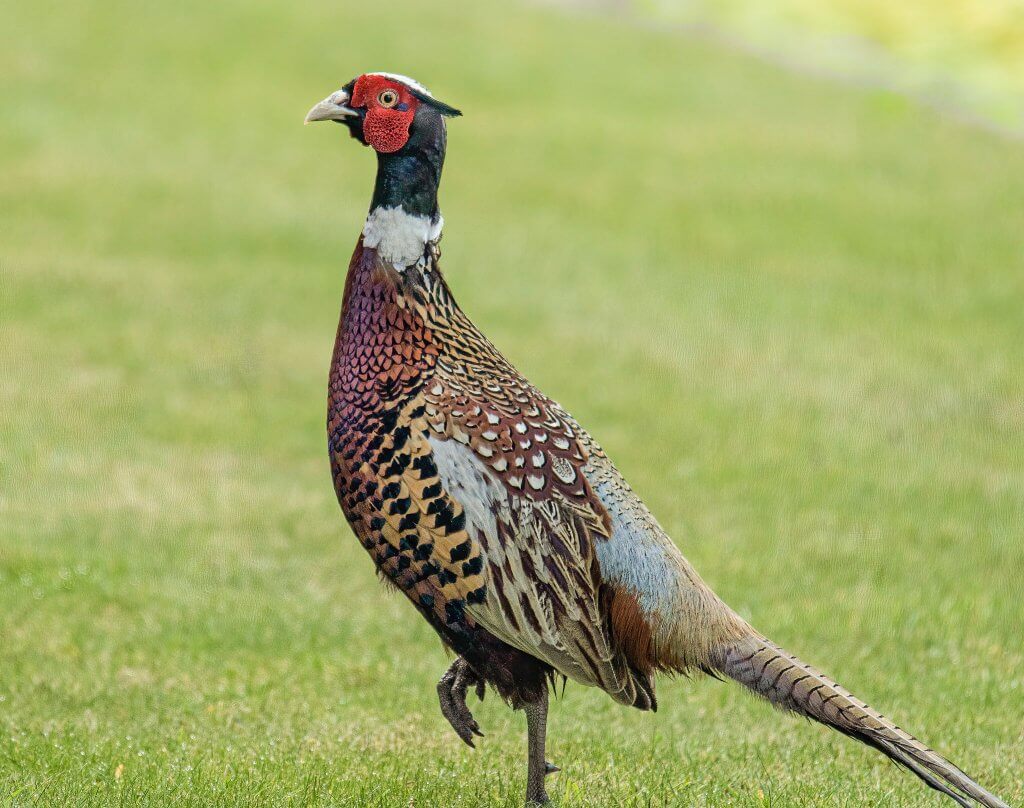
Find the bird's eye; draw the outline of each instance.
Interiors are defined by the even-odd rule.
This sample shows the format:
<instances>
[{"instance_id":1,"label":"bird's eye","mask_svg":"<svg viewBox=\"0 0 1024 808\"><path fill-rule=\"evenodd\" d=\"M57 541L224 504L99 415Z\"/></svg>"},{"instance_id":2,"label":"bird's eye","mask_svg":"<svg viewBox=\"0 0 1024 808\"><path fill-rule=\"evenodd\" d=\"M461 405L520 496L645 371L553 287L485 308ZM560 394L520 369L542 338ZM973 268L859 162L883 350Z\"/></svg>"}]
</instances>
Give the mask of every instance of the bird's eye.
<instances>
[{"instance_id":1,"label":"bird's eye","mask_svg":"<svg viewBox=\"0 0 1024 808\"><path fill-rule=\"evenodd\" d=\"M398 93L391 89L384 89L378 96L378 101L384 108L391 108L397 105L399 98Z\"/></svg>"}]
</instances>

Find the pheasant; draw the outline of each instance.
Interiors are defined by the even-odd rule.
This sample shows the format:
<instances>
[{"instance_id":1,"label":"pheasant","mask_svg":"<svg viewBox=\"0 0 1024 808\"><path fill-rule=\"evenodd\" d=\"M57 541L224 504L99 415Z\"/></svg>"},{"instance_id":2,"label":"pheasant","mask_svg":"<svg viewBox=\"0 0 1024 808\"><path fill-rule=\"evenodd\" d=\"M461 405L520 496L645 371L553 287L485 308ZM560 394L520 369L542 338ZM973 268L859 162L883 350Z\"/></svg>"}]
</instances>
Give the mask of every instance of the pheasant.
<instances>
[{"instance_id":1,"label":"pheasant","mask_svg":"<svg viewBox=\"0 0 1024 808\"><path fill-rule=\"evenodd\" d=\"M383 579L405 594L457 658L437 684L441 712L466 744L482 734L466 703L471 687L482 698L487 685L527 717L527 803L546 803L545 776L558 769L545 759L548 688L564 677L603 690L620 704L655 711L655 673L703 673L735 680L779 708L803 715L874 747L962 806L1008 807L970 777L852 694L757 632L705 584L593 438L560 406L525 379L460 309L439 268L442 221L437 198L446 147L446 118L461 115L414 80L392 73L364 73L310 109L305 122L333 121L346 125L353 139L376 150L378 169L370 208L348 269L329 379L328 446L334 485L343 513Z\"/></svg>"}]
</instances>

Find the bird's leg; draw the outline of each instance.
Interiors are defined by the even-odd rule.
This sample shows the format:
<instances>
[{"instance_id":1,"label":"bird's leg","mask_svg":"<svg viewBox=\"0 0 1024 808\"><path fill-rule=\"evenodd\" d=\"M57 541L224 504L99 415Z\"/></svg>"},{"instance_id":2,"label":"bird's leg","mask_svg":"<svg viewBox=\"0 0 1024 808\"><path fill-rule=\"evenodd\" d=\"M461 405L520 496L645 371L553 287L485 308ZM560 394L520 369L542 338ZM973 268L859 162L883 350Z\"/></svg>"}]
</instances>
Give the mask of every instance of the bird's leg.
<instances>
[{"instance_id":1,"label":"bird's leg","mask_svg":"<svg viewBox=\"0 0 1024 808\"><path fill-rule=\"evenodd\" d=\"M547 712L548 708L548 694L546 686L541 692L540 698L524 705L527 720L528 740L528 767L526 804L546 804L549 800L544 784L546 775L558 771L558 767L546 761L545 753Z\"/></svg>"},{"instance_id":2,"label":"bird's leg","mask_svg":"<svg viewBox=\"0 0 1024 808\"><path fill-rule=\"evenodd\" d=\"M470 686L475 686L478 698L483 701L485 690L485 682L480 679L464 659L460 656L452 664L439 681L437 687L441 712L462 740L469 746L474 748L473 735L483 737L483 733L474 719L466 704L467 691Z\"/></svg>"}]
</instances>

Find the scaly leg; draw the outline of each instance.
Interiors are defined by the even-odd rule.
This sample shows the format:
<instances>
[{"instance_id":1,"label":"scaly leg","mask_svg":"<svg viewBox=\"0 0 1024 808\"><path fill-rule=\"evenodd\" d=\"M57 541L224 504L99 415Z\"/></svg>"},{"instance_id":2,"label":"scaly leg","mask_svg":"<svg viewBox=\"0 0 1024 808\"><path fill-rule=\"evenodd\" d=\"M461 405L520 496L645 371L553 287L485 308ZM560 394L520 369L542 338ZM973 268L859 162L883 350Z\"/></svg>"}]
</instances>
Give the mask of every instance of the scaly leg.
<instances>
[{"instance_id":1,"label":"scaly leg","mask_svg":"<svg viewBox=\"0 0 1024 808\"><path fill-rule=\"evenodd\" d=\"M525 704L523 709L526 714L528 735L528 771L526 800L527 804L546 804L549 800L544 784L546 775L559 771L559 768L546 761L545 755L546 733L546 724L548 705L548 693L546 687L541 692L540 698L536 701Z\"/></svg>"},{"instance_id":2,"label":"scaly leg","mask_svg":"<svg viewBox=\"0 0 1024 808\"><path fill-rule=\"evenodd\" d=\"M475 748L472 738L474 734L483 738L483 733L466 705L467 690L471 686L475 686L478 698L482 701L485 693L485 682L476 675L465 660L459 656L452 664L437 684L437 689L441 712L462 740L469 746Z\"/></svg>"}]
</instances>

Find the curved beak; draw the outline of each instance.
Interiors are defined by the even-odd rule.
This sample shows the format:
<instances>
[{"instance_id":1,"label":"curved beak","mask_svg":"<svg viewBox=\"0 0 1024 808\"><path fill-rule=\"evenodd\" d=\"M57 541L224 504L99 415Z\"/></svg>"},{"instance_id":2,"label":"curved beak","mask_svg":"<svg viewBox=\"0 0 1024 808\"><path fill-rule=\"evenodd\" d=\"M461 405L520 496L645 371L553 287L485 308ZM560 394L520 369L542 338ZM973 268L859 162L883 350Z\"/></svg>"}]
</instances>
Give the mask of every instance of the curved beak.
<instances>
[{"instance_id":1,"label":"curved beak","mask_svg":"<svg viewBox=\"0 0 1024 808\"><path fill-rule=\"evenodd\" d=\"M339 90L314 106L307 114L304 120L304 125L312 122L328 120L342 120L348 117L359 115L356 111L346 105L350 98L349 94L344 90Z\"/></svg>"}]
</instances>

